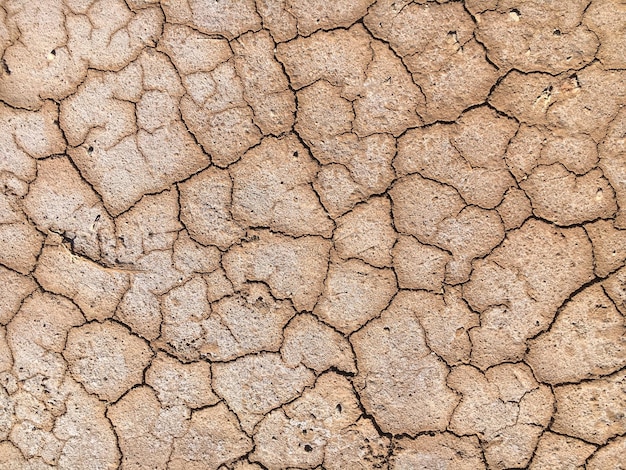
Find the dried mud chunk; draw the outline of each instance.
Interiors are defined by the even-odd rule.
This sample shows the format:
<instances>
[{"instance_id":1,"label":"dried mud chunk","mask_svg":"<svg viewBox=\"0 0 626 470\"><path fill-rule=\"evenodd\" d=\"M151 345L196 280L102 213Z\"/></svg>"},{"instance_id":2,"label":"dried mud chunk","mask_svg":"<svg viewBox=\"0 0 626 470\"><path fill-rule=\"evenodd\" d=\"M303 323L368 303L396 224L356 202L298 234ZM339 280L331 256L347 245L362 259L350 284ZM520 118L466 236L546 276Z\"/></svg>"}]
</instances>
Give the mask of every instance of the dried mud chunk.
<instances>
[{"instance_id":1,"label":"dried mud chunk","mask_svg":"<svg viewBox=\"0 0 626 470\"><path fill-rule=\"evenodd\" d=\"M419 240L424 242L436 234L438 225L447 218L459 214L465 204L454 188L423 178L418 175L410 175L399 179L389 191L393 202L393 215L396 228L400 233L414 235Z\"/></svg>"},{"instance_id":2,"label":"dried mud chunk","mask_svg":"<svg viewBox=\"0 0 626 470\"><path fill-rule=\"evenodd\" d=\"M560 97L547 111L548 122L555 127L562 127L569 132L580 133L587 133L598 142L605 137L607 127L615 117L626 102L626 72L621 70L617 71L605 71L597 63L576 73L573 77L569 77L562 81L556 91ZM610 94L606 94L606 90L611 90Z\"/></svg>"},{"instance_id":3,"label":"dried mud chunk","mask_svg":"<svg viewBox=\"0 0 626 470\"><path fill-rule=\"evenodd\" d=\"M523 123L530 125L545 124L547 120L546 115L548 109L558 95L557 91L562 80L558 77L543 73L531 73L527 74L514 70L506 75L497 85L488 98L489 103L499 111L516 118ZM538 132L537 128L531 130ZM571 82L570 86L575 84Z\"/></svg>"},{"instance_id":4,"label":"dried mud chunk","mask_svg":"<svg viewBox=\"0 0 626 470\"><path fill-rule=\"evenodd\" d=\"M436 294L425 292L413 292L404 294L410 300L413 313L418 318L423 329L430 348L448 364L468 363L472 346L469 339L468 331L479 324L478 316L469 309L462 299L460 288L456 287L447 287L443 294Z\"/></svg>"},{"instance_id":5,"label":"dried mud chunk","mask_svg":"<svg viewBox=\"0 0 626 470\"><path fill-rule=\"evenodd\" d=\"M540 166L534 170L528 179L519 184L529 197L532 203L534 214L563 226L578 224L595 219L612 217L617 209L612 188L599 169L593 170L582 176L577 176L569 172L566 168L559 164L548 166Z\"/></svg>"},{"instance_id":6,"label":"dried mud chunk","mask_svg":"<svg viewBox=\"0 0 626 470\"><path fill-rule=\"evenodd\" d=\"M207 296L210 302L214 302L219 300L234 293L233 285L226 275L223 269L219 269L204 277L205 281L207 284Z\"/></svg>"},{"instance_id":7,"label":"dried mud chunk","mask_svg":"<svg viewBox=\"0 0 626 470\"><path fill-rule=\"evenodd\" d=\"M159 308L159 301L156 295L141 285L141 282L134 283L124 295L116 311L116 318L125 324L135 333L149 340L153 340L159 337L162 317Z\"/></svg>"},{"instance_id":8,"label":"dried mud chunk","mask_svg":"<svg viewBox=\"0 0 626 470\"><path fill-rule=\"evenodd\" d=\"M313 185L324 207L333 219L335 219L347 212L359 202L365 200L366 197L360 186L352 179L350 172L344 165L335 164L323 165L318 173Z\"/></svg>"},{"instance_id":9,"label":"dried mud chunk","mask_svg":"<svg viewBox=\"0 0 626 470\"><path fill-rule=\"evenodd\" d=\"M178 200L178 193L175 189L163 191L161 194L144 196L137 204L116 219L116 233L118 241L117 256L120 262L134 262L142 255L155 250L167 250L171 249L177 237L178 233L183 227L178 218L179 211Z\"/></svg>"},{"instance_id":10,"label":"dried mud chunk","mask_svg":"<svg viewBox=\"0 0 626 470\"><path fill-rule=\"evenodd\" d=\"M27 217L21 209L21 197L12 195L8 187L6 193L0 192L0 263L8 268L21 274L27 274L35 267L43 239L41 235L28 221Z\"/></svg>"},{"instance_id":11,"label":"dried mud chunk","mask_svg":"<svg viewBox=\"0 0 626 470\"><path fill-rule=\"evenodd\" d=\"M317 316L342 332L348 334L358 329L369 320L377 316L389 303L397 291L396 281L392 270L374 268L359 260L352 259L344 262L331 264L328 271L324 290L315 308L314 312Z\"/></svg>"},{"instance_id":12,"label":"dried mud chunk","mask_svg":"<svg viewBox=\"0 0 626 470\"><path fill-rule=\"evenodd\" d=\"M626 258L626 230L622 230L616 229L612 221L604 220L585 225L585 229L592 242L595 262L595 274L600 277L605 277L623 265Z\"/></svg>"},{"instance_id":13,"label":"dried mud chunk","mask_svg":"<svg viewBox=\"0 0 626 470\"><path fill-rule=\"evenodd\" d=\"M426 122L432 122L438 120L455 120L466 107L484 101L498 75L497 71L486 59L482 46L472 39L474 27L472 19L461 5L454 3L426 5L412 4L383 1L372 6L364 20L365 24L375 37L388 41L394 51L402 57L414 80L422 89L426 97L426 111L423 117Z\"/></svg>"},{"instance_id":14,"label":"dried mud chunk","mask_svg":"<svg viewBox=\"0 0 626 470\"><path fill-rule=\"evenodd\" d=\"M89 462L92 467L110 470L119 468L121 458L117 442L117 438L109 420L105 417L106 405L83 390L79 385L72 381L65 406L66 413L57 419L53 432L56 437L65 442L58 462L58 468L80 468L85 466L85 462Z\"/></svg>"},{"instance_id":15,"label":"dried mud chunk","mask_svg":"<svg viewBox=\"0 0 626 470\"><path fill-rule=\"evenodd\" d=\"M271 134L278 135L290 130L293 124L295 111L295 99L293 94L289 89L289 83L280 63L274 57L275 44L267 30L256 33L248 33L233 41L232 46L235 57L235 66L244 86L244 96L254 111L254 121L264 134Z\"/></svg>"},{"instance_id":16,"label":"dried mud chunk","mask_svg":"<svg viewBox=\"0 0 626 470\"><path fill-rule=\"evenodd\" d=\"M127 329L116 323L106 322L101 324L97 323L91 323L71 330L68 335L66 347L63 354L69 365L70 370L73 376L82 383L88 392L97 394L100 398L109 401L115 401L127 390L134 385L142 382L143 372L152 357L152 351L145 341L129 333Z\"/></svg>"},{"instance_id":17,"label":"dried mud chunk","mask_svg":"<svg viewBox=\"0 0 626 470\"><path fill-rule=\"evenodd\" d=\"M0 298L0 324L6 325L20 308L24 299L36 289L36 283L29 277L23 276L13 271L0 266L0 290L3 294Z\"/></svg>"},{"instance_id":18,"label":"dried mud chunk","mask_svg":"<svg viewBox=\"0 0 626 470\"><path fill-rule=\"evenodd\" d=\"M339 135L349 133L352 129L352 122L354 118L354 108L350 101L341 96L341 89L324 80L320 80L297 92L298 106L298 113L295 128L298 133L306 142L310 142L314 146Z\"/></svg>"},{"instance_id":19,"label":"dried mud chunk","mask_svg":"<svg viewBox=\"0 0 626 470\"><path fill-rule=\"evenodd\" d=\"M619 208L615 221L615 226L622 229L626 229L626 142L623 136L626 134L626 111L622 110L608 129L606 137L599 147L600 151L600 167L616 193L616 198Z\"/></svg>"},{"instance_id":20,"label":"dried mud chunk","mask_svg":"<svg viewBox=\"0 0 626 470\"><path fill-rule=\"evenodd\" d=\"M360 0L356 1L342 0L330 4L321 0L312 1L296 0L289 2L289 7L287 11L296 18L298 33L302 36L307 36L320 29L326 30L341 27L347 28L367 13L367 9L375 1L371 0Z\"/></svg>"},{"instance_id":21,"label":"dried mud chunk","mask_svg":"<svg viewBox=\"0 0 626 470\"><path fill-rule=\"evenodd\" d=\"M287 9L286 4L286 0L256 0L257 13L262 17L264 27L269 30L275 42L279 43L292 39L298 34L297 29L297 20Z\"/></svg>"},{"instance_id":22,"label":"dried mud chunk","mask_svg":"<svg viewBox=\"0 0 626 470\"><path fill-rule=\"evenodd\" d=\"M582 228L560 229L536 220L529 220L520 229L510 232L504 242L483 260L476 262L470 281L464 287L464 297L473 309L481 313L481 325L470 332L473 344L472 363L482 368L509 360L521 360L526 350L526 339L537 334L549 325L561 304L573 292L593 277L592 248Z\"/></svg>"},{"instance_id":23,"label":"dried mud chunk","mask_svg":"<svg viewBox=\"0 0 626 470\"><path fill-rule=\"evenodd\" d=\"M143 386L133 389L120 400L111 406L108 411L107 416L112 422L119 437L122 454L122 468L163 470L167 468L167 462L172 449L172 437L178 437L185 432L189 411L181 407L161 409L161 406L154 393L150 388Z\"/></svg>"},{"instance_id":24,"label":"dried mud chunk","mask_svg":"<svg viewBox=\"0 0 626 470\"><path fill-rule=\"evenodd\" d=\"M5 266L22 274L27 274L32 271L37 261L37 257L40 251L43 240L42 235L29 223L24 219L11 223L0 223L0 246L2 246L2 250L0 250L0 264Z\"/></svg>"},{"instance_id":25,"label":"dried mud chunk","mask_svg":"<svg viewBox=\"0 0 626 470\"><path fill-rule=\"evenodd\" d=\"M384 0L373 5L364 20L365 24L374 35L384 37L399 55L403 57L420 52L424 53L438 49L446 43L447 33L452 30L456 31L459 42L464 43L471 37L474 27L471 17L465 11L461 5L426 5L407 2L394 2L390 0Z\"/></svg>"},{"instance_id":26,"label":"dried mud chunk","mask_svg":"<svg viewBox=\"0 0 626 470\"><path fill-rule=\"evenodd\" d=\"M253 447L252 441L241 430L236 417L222 402L212 407L193 412L187 432L182 436L175 439L173 452L170 458L168 469L177 470L203 470L208 469L217 470L220 465L229 463L248 453Z\"/></svg>"},{"instance_id":27,"label":"dried mud chunk","mask_svg":"<svg viewBox=\"0 0 626 470\"><path fill-rule=\"evenodd\" d=\"M305 391L298 399L284 407L287 416L296 421L316 420L325 428L332 434L355 422L360 417L361 413L357 398L350 382L347 378L331 371L318 377L314 387Z\"/></svg>"},{"instance_id":28,"label":"dried mud chunk","mask_svg":"<svg viewBox=\"0 0 626 470\"><path fill-rule=\"evenodd\" d=\"M596 56L604 66L609 69L622 69L626 68L626 54L623 46L626 42L626 29L621 19L626 12L624 4L616 0L609 0L611 1L594 2L586 9L583 21L599 38L599 48L596 53Z\"/></svg>"},{"instance_id":29,"label":"dried mud chunk","mask_svg":"<svg viewBox=\"0 0 626 470\"><path fill-rule=\"evenodd\" d=\"M588 462L586 468L593 470L614 469L619 470L623 465L623 457L626 452L626 437L619 437L602 448L598 450Z\"/></svg>"},{"instance_id":30,"label":"dried mud chunk","mask_svg":"<svg viewBox=\"0 0 626 470\"><path fill-rule=\"evenodd\" d=\"M466 435L478 434L485 443L485 456L490 468L501 469L526 466L530 460L543 429L549 424L553 406L553 399L547 386L537 384L528 366L517 364L505 364L489 370L485 376L471 366L461 366L454 369L448 377L448 385L461 393L463 397L450 422L450 428L455 434ZM529 403L536 415L525 416L525 410L529 407ZM535 391L544 392L536 395Z\"/></svg>"},{"instance_id":31,"label":"dried mud chunk","mask_svg":"<svg viewBox=\"0 0 626 470\"><path fill-rule=\"evenodd\" d=\"M624 433L626 429L626 414L617 410L623 410L626 406L626 372L620 372L611 376L597 380L587 381L577 384L557 386L554 390L556 401L556 411L551 429L557 432L576 437L595 444L604 444L611 438Z\"/></svg>"},{"instance_id":32,"label":"dried mud chunk","mask_svg":"<svg viewBox=\"0 0 626 470\"><path fill-rule=\"evenodd\" d=\"M4 11L10 15L3 23L9 28L7 37L3 38L2 54L5 73L0 74L0 99L11 106L19 108L35 109L41 107L45 98L60 99L70 94L84 77L88 65L71 53L66 47L67 39L65 26L66 18L62 1L52 1L42 5L28 4L9 7ZM52 62L47 59L51 51L55 52Z\"/></svg>"},{"instance_id":33,"label":"dried mud chunk","mask_svg":"<svg viewBox=\"0 0 626 470\"><path fill-rule=\"evenodd\" d=\"M187 361L199 359L201 349L204 343L204 330L202 322L208 318L211 311L206 292L206 283L199 277L195 277L181 286L175 287L163 297L162 304L163 320L161 326L161 336L163 340L171 349L173 354Z\"/></svg>"},{"instance_id":34,"label":"dried mud chunk","mask_svg":"<svg viewBox=\"0 0 626 470\"><path fill-rule=\"evenodd\" d=\"M294 135L290 135L282 139L271 137L264 139L260 145L249 151L235 164L229 169L233 179L232 200L232 214L235 219L250 226L262 226L295 236L307 235L319 235L330 238L333 228L333 224L321 205L317 196L310 185L319 167Z\"/></svg>"},{"instance_id":35,"label":"dried mud chunk","mask_svg":"<svg viewBox=\"0 0 626 470\"><path fill-rule=\"evenodd\" d=\"M560 435L549 432L545 432L540 439L534 456L529 467L530 470L550 470L558 468L577 470L581 470L585 468L585 464L590 455L596 450L596 447L590 444L574 438Z\"/></svg>"},{"instance_id":36,"label":"dried mud chunk","mask_svg":"<svg viewBox=\"0 0 626 470\"><path fill-rule=\"evenodd\" d=\"M609 374L626 365L626 329L622 316L600 286L594 285L582 291L572 298L559 313L550 330L531 341L526 359L540 380L552 384L574 382Z\"/></svg>"},{"instance_id":37,"label":"dried mud chunk","mask_svg":"<svg viewBox=\"0 0 626 470\"><path fill-rule=\"evenodd\" d=\"M193 239L205 245L215 245L222 249L226 249L238 241L244 234L243 228L231 217L231 204L232 182L230 175L227 171L214 168L209 168L191 178L187 181L179 185L180 195L181 219Z\"/></svg>"},{"instance_id":38,"label":"dried mud chunk","mask_svg":"<svg viewBox=\"0 0 626 470\"><path fill-rule=\"evenodd\" d=\"M453 369L448 378L449 386L461 393L463 397L452 418L450 428L454 432L461 435L471 435L479 432L482 438L488 441L494 438L502 430L516 424L516 418L519 411L519 399L514 401L501 396L497 381L491 381L476 369L470 366L460 366ZM531 382L526 389L537 388Z\"/></svg>"},{"instance_id":39,"label":"dried mud chunk","mask_svg":"<svg viewBox=\"0 0 626 470\"><path fill-rule=\"evenodd\" d=\"M399 235L397 243L394 246L392 251L393 257L393 265L398 281L399 287L403 289L422 289L437 292L442 290L445 274L445 269L450 257L448 253L434 246L424 245L414 238L410 236Z\"/></svg>"},{"instance_id":40,"label":"dried mud chunk","mask_svg":"<svg viewBox=\"0 0 626 470\"><path fill-rule=\"evenodd\" d=\"M339 256L343 259L358 258L377 267L387 267L391 265L392 259L391 251L396 239L396 234L392 224L391 215L391 205L389 199L380 197L371 198L365 203L356 207L350 212L337 220L337 226L333 238L334 246Z\"/></svg>"},{"instance_id":41,"label":"dried mud chunk","mask_svg":"<svg viewBox=\"0 0 626 470\"><path fill-rule=\"evenodd\" d=\"M497 10L484 12L478 17L476 37L483 43L489 52L490 59L500 68L506 70L513 68L524 72L545 71L554 74L573 69L578 69L593 60L598 46L598 37L579 23L588 4L585 0L578 0L567 5L545 3L540 1L522 2L507 2Z\"/></svg>"},{"instance_id":42,"label":"dried mud chunk","mask_svg":"<svg viewBox=\"0 0 626 470\"><path fill-rule=\"evenodd\" d=\"M88 321L95 319L100 321L113 316L117 307L129 285L129 274L117 270L104 268L97 264L80 257L75 257L63 246L48 246L43 249L34 275L37 280L46 290L72 298L80 308Z\"/></svg>"},{"instance_id":43,"label":"dried mud chunk","mask_svg":"<svg viewBox=\"0 0 626 470\"><path fill-rule=\"evenodd\" d=\"M277 59L284 64L286 72L289 76L292 87L297 90L312 84L317 81L322 80L335 87L343 87L342 94L347 98L356 98L356 92L365 79L367 68L373 57L373 52L370 46L371 39L360 23L347 30L341 29L329 32L319 32L309 37L300 37L292 41L278 45L276 55Z\"/></svg>"},{"instance_id":44,"label":"dried mud chunk","mask_svg":"<svg viewBox=\"0 0 626 470\"><path fill-rule=\"evenodd\" d=\"M541 163L548 165L559 162L565 166L569 171L581 176L589 172L598 164L598 155L597 144L590 136L583 134L573 135L555 136L548 139L543 148L541 154Z\"/></svg>"},{"instance_id":45,"label":"dried mud chunk","mask_svg":"<svg viewBox=\"0 0 626 470\"><path fill-rule=\"evenodd\" d=\"M424 105L425 99L421 90L413 81L403 64L387 45L377 41L372 41L371 46L374 56L367 70L367 75L358 98L354 101L355 117L353 125L355 133L360 136L365 136L377 133L387 133L397 136L401 134L408 128L422 125L420 114L424 112Z\"/></svg>"},{"instance_id":46,"label":"dried mud chunk","mask_svg":"<svg viewBox=\"0 0 626 470\"><path fill-rule=\"evenodd\" d=\"M448 433L444 433L431 436L425 435L413 439L401 438L396 441L389 468L393 470L429 470L435 468L453 468L457 470L478 470L486 468L482 458L482 452L477 437L458 437Z\"/></svg>"},{"instance_id":47,"label":"dried mud chunk","mask_svg":"<svg viewBox=\"0 0 626 470\"><path fill-rule=\"evenodd\" d=\"M466 113L461 118L458 125L437 125L430 127L409 130L398 142L398 154L394 161L394 166L400 175L419 172L421 176L454 186L467 203L490 209L499 204L508 188L514 185L503 157L509 141L516 132L517 126L512 120L500 117L492 110L480 107ZM485 129L491 129L488 134Z\"/></svg>"},{"instance_id":48,"label":"dried mud chunk","mask_svg":"<svg viewBox=\"0 0 626 470\"><path fill-rule=\"evenodd\" d=\"M301 314L290 321L283 333L284 338L281 350L282 359L287 366L294 367L301 363L308 368L320 373L333 367L344 372L356 373L354 354L350 344L340 333L316 319L312 314Z\"/></svg>"},{"instance_id":49,"label":"dried mud chunk","mask_svg":"<svg viewBox=\"0 0 626 470\"><path fill-rule=\"evenodd\" d=\"M324 468L331 470L339 470L347 468L353 468L359 470L373 470L379 468L384 468L384 463L388 455L389 439L379 435L371 420L362 418L354 424L344 429L336 435L331 437L325 447Z\"/></svg>"},{"instance_id":50,"label":"dried mud chunk","mask_svg":"<svg viewBox=\"0 0 626 470\"><path fill-rule=\"evenodd\" d=\"M30 190L24 201L24 210L40 230L61 233L72 241L73 249L94 260L104 259L108 261L112 258L114 243L114 226L99 197L85 181L67 158L63 157L38 161L38 177L30 186Z\"/></svg>"},{"instance_id":51,"label":"dried mud chunk","mask_svg":"<svg viewBox=\"0 0 626 470\"><path fill-rule=\"evenodd\" d=\"M290 466L286 468L315 468L323 463L323 449L320 445L314 447L309 444L302 444L308 441L308 436L303 436L303 432L295 421L287 417L283 409L279 408L270 412L259 424L254 437L255 441L255 450L251 455L251 459L262 463L264 467L273 470L284 469L286 464ZM314 436L319 435L315 432Z\"/></svg>"},{"instance_id":52,"label":"dried mud chunk","mask_svg":"<svg viewBox=\"0 0 626 470\"><path fill-rule=\"evenodd\" d=\"M190 408L198 408L209 405L214 405L220 399L212 392L211 379L211 371L210 364L203 362L184 364L160 352L153 361L146 373L146 383L154 389L161 404L168 407L172 406L185 405Z\"/></svg>"},{"instance_id":53,"label":"dried mud chunk","mask_svg":"<svg viewBox=\"0 0 626 470\"><path fill-rule=\"evenodd\" d=\"M490 92L491 87L500 74L487 59L484 49L477 41L471 40L461 46L454 34L447 33L448 42L452 42L453 52L448 56L434 54L418 53L404 59L407 66L412 73L414 80L422 89L426 99L426 110L423 114L423 118L426 123L442 120L450 121L455 119L468 107L484 102Z\"/></svg>"},{"instance_id":54,"label":"dried mud chunk","mask_svg":"<svg viewBox=\"0 0 626 470\"><path fill-rule=\"evenodd\" d=\"M18 470L26 469L30 470L29 462L25 459L20 449L7 440L3 440L0 444L0 468L5 469L20 469ZM40 468L46 468L42 464ZM53 468L52 466L47 468Z\"/></svg>"},{"instance_id":55,"label":"dried mud chunk","mask_svg":"<svg viewBox=\"0 0 626 470\"><path fill-rule=\"evenodd\" d=\"M66 338L68 333L72 328L84 323L84 319L78 308L67 299L47 293L36 292L25 300L19 311L7 326L7 341L12 352L13 360L13 371L18 380L24 380L39 374L49 380L51 384L60 384L66 372L66 364L61 355L66 345Z\"/></svg>"},{"instance_id":56,"label":"dried mud chunk","mask_svg":"<svg viewBox=\"0 0 626 470\"><path fill-rule=\"evenodd\" d=\"M227 40L206 35L188 26L176 24L166 23L164 27L163 34L159 41L158 49L169 56L177 69L183 76L198 72L209 72L213 70L220 64L226 61L233 55Z\"/></svg>"},{"instance_id":57,"label":"dried mud chunk","mask_svg":"<svg viewBox=\"0 0 626 470\"><path fill-rule=\"evenodd\" d=\"M410 299L402 292L395 297L390 306L381 316L353 335L351 339L356 355L359 373L354 382L365 408L374 418L383 431L398 434L404 433L412 435L427 431L442 431L448 426L450 417L458 401L456 394L446 386L447 366L428 349L423 331L414 313Z\"/></svg>"},{"instance_id":58,"label":"dried mud chunk","mask_svg":"<svg viewBox=\"0 0 626 470\"><path fill-rule=\"evenodd\" d=\"M482 106L463 113L458 121L456 133L451 137L451 141L462 156L474 167L481 167L489 169L505 169L506 167L503 157L511 139L517 133L518 125L513 119L499 115L496 111L486 106Z\"/></svg>"},{"instance_id":59,"label":"dried mud chunk","mask_svg":"<svg viewBox=\"0 0 626 470\"><path fill-rule=\"evenodd\" d=\"M307 310L312 311L323 288L323 284L327 269L330 242L320 237L305 236L296 239L266 231L254 232L252 240L230 249L223 257L224 268L229 278L233 283L236 290L240 290L246 281L258 281L267 282L274 297L278 299L290 298L297 311Z\"/></svg>"},{"instance_id":60,"label":"dried mud chunk","mask_svg":"<svg viewBox=\"0 0 626 470\"><path fill-rule=\"evenodd\" d=\"M162 4L168 23L189 23L193 27L206 34L222 35L230 40L248 31L255 31L261 29L261 17L257 14L254 0L245 0L241 1L229 0L209 3L199 0L167 0Z\"/></svg>"},{"instance_id":61,"label":"dried mud chunk","mask_svg":"<svg viewBox=\"0 0 626 470\"><path fill-rule=\"evenodd\" d=\"M215 392L227 402L229 406L237 415L244 431L251 433L258 422L262 420L263 416L275 408L291 400L301 394L303 389L313 383L314 379L313 373L301 365L295 368L290 368L284 365L279 354L261 353L260 355L248 356L226 363L213 363L213 383Z\"/></svg>"},{"instance_id":62,"label":"dried mud chunk","mask_svg":"<svg viewBox=\"0 0 626 470\"><path fill-rule=\"evenodd\" d=\"M244 355L261 351L278 351L283 338L283 328L295 313L289 301L275 301L265 284L249 283L241 294L225 298L212 305L212 314L210 318L203 322L204 336L204 343L201 348L203 356L211 360L227 361Z\"/></svg>"},{"instance_id":63,"label":"dried mud chunk","mask_svg":"<svg viewBox=\"0 0 626 470\"><path fill-rule=\"evenodd\" d=\"M36 164L33 158L43 158L55 154L62 153L65 149L65 141L59 128L55 121L58 115L58 108L56 104L47 100L38 112L30 112L23 110L10 108L4 104L0 105L0 147L3 152L3 157L0 163L0 171L8 171L23 181L33 181L36 176Z\"/></svg>"},{"instance_id":64,"label":"dried mud chunk","mask_svg":"<svg viewBox=\"0 0 626 470\"><path fill-rule=\"evenodd\" d=\"M497 437L497 439L485 446L485 459L490 469L505 469L515 467L520 468L527 464L532 456L542 430L539 426L520 424L510 428L504 429Z\"/></svg>"}]
</instances>

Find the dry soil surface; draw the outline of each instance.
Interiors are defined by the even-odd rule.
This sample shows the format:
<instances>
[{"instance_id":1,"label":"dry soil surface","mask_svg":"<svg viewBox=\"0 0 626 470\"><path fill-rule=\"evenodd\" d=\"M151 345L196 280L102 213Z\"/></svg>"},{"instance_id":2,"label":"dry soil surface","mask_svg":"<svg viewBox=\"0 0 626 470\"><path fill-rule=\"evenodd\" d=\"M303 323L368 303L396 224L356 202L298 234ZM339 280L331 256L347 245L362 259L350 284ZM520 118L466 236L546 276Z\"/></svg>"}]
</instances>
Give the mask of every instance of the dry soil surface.
<instances>
[{"instance_id":1,"label":"dry soil surface","mask_svg":"<svg viewBox=\"0 0 626 470\"><path fill-rule=\"evenodd\" d=\"M85 469L257 470L261 469L614 470L626 468L626 9L625 0L377 0L0 0L0 468L4 470Z\"/></svg>"}]
</instances>

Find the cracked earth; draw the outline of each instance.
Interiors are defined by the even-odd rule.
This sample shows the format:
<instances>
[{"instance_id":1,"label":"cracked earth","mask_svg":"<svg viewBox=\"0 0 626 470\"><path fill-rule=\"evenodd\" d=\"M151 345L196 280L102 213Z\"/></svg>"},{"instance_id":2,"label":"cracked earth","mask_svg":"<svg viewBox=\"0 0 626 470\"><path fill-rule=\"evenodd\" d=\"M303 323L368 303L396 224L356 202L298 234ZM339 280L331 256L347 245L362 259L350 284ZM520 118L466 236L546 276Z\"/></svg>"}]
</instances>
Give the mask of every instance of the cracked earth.
<instances>
[{"instance_id":1,"label":"cracked earth","mask_svg":"<svg viewBox=\"0 0 626 470\"><path fill-rule=\"evenodd\" d=\"M87 469L258 470L262 469L613 470L626 469L626 4L623 0L436 0L0 0L0 469Z\"/></svg>"}]
</instances>

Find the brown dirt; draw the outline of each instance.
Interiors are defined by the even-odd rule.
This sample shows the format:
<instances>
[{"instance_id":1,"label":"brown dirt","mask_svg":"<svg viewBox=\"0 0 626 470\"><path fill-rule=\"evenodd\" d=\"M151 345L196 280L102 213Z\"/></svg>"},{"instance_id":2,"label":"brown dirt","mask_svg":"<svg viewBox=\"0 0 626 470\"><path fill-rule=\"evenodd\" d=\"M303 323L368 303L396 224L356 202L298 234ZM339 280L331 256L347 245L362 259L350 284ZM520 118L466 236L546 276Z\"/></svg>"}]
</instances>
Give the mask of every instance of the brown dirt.
<instances>
[{"instance_id":1,"label":"brown dirt","mask_svg":"<svg viewBox=\"0 0 626 470\"><path fill-rule=\"evenodd\" d=\"M626 468L626 8L624 0L376 0L0 0L0 469L251 470L273 469L622 470Z\"/></svg>"}]
</instances>

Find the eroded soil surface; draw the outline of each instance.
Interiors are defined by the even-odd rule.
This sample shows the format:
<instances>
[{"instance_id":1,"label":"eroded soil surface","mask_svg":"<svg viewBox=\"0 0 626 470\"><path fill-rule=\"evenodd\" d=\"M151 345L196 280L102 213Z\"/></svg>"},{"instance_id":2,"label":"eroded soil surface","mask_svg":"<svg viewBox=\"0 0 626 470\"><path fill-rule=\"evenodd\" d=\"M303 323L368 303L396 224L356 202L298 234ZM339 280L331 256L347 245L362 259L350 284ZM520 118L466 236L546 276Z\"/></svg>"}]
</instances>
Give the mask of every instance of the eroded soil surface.
<instances>
[{"instance_id":1,"label":"eroded soil surface","mask_svg":"<svg viewBox=\"0 0 626 470\"><path fill-rule=\"evenodd\" d=\"M0 0L0 469L18 469L396 469L567 469L618 470L626 467L626 4L623 0L415 0Z\"/></svg>"}]
</instances>

